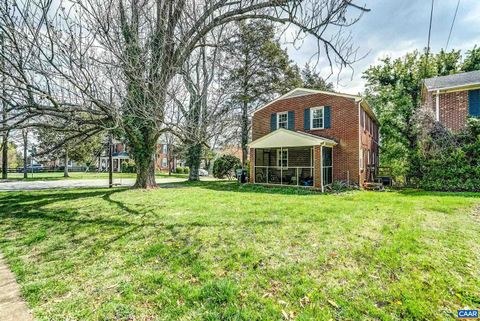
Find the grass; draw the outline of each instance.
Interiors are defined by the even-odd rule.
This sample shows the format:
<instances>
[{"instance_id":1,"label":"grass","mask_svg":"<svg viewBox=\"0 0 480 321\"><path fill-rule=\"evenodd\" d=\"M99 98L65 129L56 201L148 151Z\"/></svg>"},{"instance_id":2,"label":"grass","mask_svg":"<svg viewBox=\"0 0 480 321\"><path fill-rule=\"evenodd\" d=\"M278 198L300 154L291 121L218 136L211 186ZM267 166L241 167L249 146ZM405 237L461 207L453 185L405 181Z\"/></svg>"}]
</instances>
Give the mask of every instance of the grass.
<instances>
[{"instance_id":1,"label":"grass","mask_svg":"<svg viewBox=\"0 0 480 321\"><path fill-rule=\"evenodd\" d=\"M418 191L388 192L351 192L333 195L321 195L302 190L240 186L233 182L175 183L152 191L117 189L86 189L0 193L0 248L19 281L23 295L39 320L351 320L438 320L455 319L457 308L480 308L480 219L478 194L458 193L429 193Z\"/></svg>"},{"instance_id":2,"label":"grass","mask_svg":"<svg viewBox=\"0 0 480 321\"><path fill-rule=\"evenodd\" d=\"M54 180L77 179L108 179L108 172L70 172L68 178L63 177L63 172L41 172L39 173L28 173L28 177L26 180ZM168 173L156 173L156 177L162 179L160 178L173 177L184 178L188 177L188 174L179 174L173 173L169 176ZM134 173L113 173L114 179L121 178L129 178L136 179L136 174ZM8 173L8 180L24 180L23 173Z\"/></svg>"}]
</instances>

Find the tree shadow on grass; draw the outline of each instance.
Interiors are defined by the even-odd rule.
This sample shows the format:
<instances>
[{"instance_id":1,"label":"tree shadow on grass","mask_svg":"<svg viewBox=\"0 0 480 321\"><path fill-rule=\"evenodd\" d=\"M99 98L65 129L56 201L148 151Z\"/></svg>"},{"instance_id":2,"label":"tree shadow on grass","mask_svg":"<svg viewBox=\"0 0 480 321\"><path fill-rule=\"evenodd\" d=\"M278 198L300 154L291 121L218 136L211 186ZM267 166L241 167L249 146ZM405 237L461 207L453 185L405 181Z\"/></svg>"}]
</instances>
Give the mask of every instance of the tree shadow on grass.
<instances>
[{"instance_id":1,"label":"tree shadow on grass","mask_svg":"<svg viewBox=\"0 0 480 321\"><path fill-rule=\"evenodd\" d=\"M210 190L216 191L227 192L250 193L263 193L270 194L293 195L320 195L322 194L318 191L307 188L302 187L282 186L271 186L251 184L241 184L235 181L202 181L198 182L186 182L182 184L193 187L197 187Z\"/></svg>"},{"instance_id":2,"label":"tree shadow on grass","mask_svg":"<svg viewBox=\"0 0 480 321\"><path fill-rule=\"evenodd\" d=\"M98 266L103 266L111 253L115 251L114 257L124 257L140 255L144 241L140 242L140 248L130 245L130 240L135 244L141 239L148 236L157 242L161 248L154 256L161 254L172 260L178 256L188 263L194 265L202 245L198 236L199 228L209 225L195 222L182 224L159 222L156 215L141 205L130 206L114 195L127 189L86 189L84 190L73 190L41 192L24 192L0 194L0 220L3 224L0 228L0 248L6 250L6 258L11 264L15 262L27 265L34 262L43 268L44 276L53 277L60 275L64 276L75 272L75 267L91 265L98 261L104 261ZM88 206L87 210L81 210L76 206ZM106 207L103 201L112 204ZM79 201L91 199L87 202L79 202Z\"/></svg>"},{"instance_id":3,"label":"tree shadow on grass","mask_svg":"<svg viewBox=\"0 0 480 321\"><path fill-rule=\"evenodd\" d=\"M416 189L402 189L404 190L400 190L396 191L401 195L406 196L424 196L433 197L431 196L438 197L454 197L475 198L479 198L480 200L480 192L452 192L432 191L428 191Z\"/></svg>"}]
</instances>

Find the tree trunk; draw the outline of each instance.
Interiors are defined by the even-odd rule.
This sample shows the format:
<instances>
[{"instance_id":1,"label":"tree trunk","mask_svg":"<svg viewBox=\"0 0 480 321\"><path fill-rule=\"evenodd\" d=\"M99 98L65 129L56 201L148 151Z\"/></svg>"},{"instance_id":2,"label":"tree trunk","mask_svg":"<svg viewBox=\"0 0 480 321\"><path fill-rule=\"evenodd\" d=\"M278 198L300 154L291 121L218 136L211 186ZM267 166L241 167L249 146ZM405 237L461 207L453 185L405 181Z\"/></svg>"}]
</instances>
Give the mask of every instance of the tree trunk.
<instances>
[{"instance_id":1,"label":"tree trunk","mask_svg":"<svg viewBox=\"0 0 480 321\"><path fill-rule=\"evenodd\" d=\"M3 139L2 162L2 179L8 179L8 131L3 132L3 133ZM2 98L2 113L3 121L6 121L8 117L7 110L6 102ZM0 41L2 53L3 54L5 48L4 41L4 37L3 32L0 36ZM6 81L5 77L2 77L2 96L6 97L5 85ZM4 60L2 54L1 65L2 69L6 68L5 67Z\"/></svg>"},{"instance_id":2,"label":"tree trunk","mask_svg":"<svg viewBox=\"0 0 480 321\"><path fill-rule=\"evenodd\" d=\"M8 133L6 132L5 131L3 135L3 139L2 158L2 179L7 179L8 177Z\"/></svg>"},{"instance_id":3,"label":"tree trunk","mask_svg":"<svg viewBox=\"0 0 480 321\"><path fill-rule=\"evenodd\" d=\"M243 102L242 110L241 127L241 136L242 158L242 164L243 168L246 168L247 159L248 155L248 129L249 125L248 112L248 103L245 99Z\"/></svg>"},{"instance_id":4,"label":"tree trunk","mask_svg":"<svg viewBox=\"0 0 480 321\"><path fill-rule=\"evenodd\" d=\"M27 167L27 160L28 162L27 155L27 150L28 138L28 134L25 130L22 132L23 140L23 164L24 162L23 166L24 178L28 178Z\"/></svg>"},{"instance_id":5,"label":"tree trunk","mask_svg":"<svg viewBox=\"0 0 480 321\"><path fill-rule=\"evenodd\" d=\"M137 174L136 181L133 188L142 188L146 189L151 188L156 188L157 186L155 179L155 165L153 160L151 157L148 159L135 159L137 168Z\"/></svg>"},{"instance_id":6,"label":"tree trunk","mask_svg":"<svg viewBox=\"0 0 480 321\"><path fill-rule=\"evenodd\" d=\"M197 143L198 144L193 144L189 146L188 151L188 165L190 169L189 174L189 181L199 181L199 172L201 160L202 150L202 145Z\"/></svg>"},{"instance_id":7,"label":"tree trunk","mask_svg":"<svg viewBox=\"0 0 480 321\"><path fill-rule=\"evenodd\" d=\"M64 158L64 177L69 177L68 166L68 151L66 148Z\"/></svg>"}]
</instances>

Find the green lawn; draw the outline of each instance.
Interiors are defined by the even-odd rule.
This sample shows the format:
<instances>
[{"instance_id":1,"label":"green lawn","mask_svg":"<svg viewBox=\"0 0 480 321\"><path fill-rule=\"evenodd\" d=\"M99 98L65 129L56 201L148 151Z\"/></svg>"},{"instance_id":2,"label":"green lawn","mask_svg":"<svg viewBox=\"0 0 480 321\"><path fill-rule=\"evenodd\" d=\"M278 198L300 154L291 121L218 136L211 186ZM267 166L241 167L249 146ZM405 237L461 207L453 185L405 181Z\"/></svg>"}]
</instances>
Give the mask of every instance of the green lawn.
<instances>
[{"instance_id":1,"label":"green lawn","mask_svg":"<svg viewBox=\"0 0 480 321\"><path fill-rule=\"evenodd\" d=\"M52 180L75 179L108 179L108 172L103 172L98 173L96 172L71 172L68 178L63 177L63 172L42 172L40 173L28 173L28 177L27 180ZM114 179L121 178L136 178L136 173L113 173ZM188 174L175 174L168 175L168 173L157 173L156 178L173 177L187 178ZM24 180L23 173L9 173L8 178L12 180Z\"/></svg>"},{"instance_id":2,"label":"green lawn","mask_svg":"<svg viewBox=\"0 0 480 321\"><path fill-rule=\"evenodd\" d=\"M456 318L457 308L480 308L480 203L479 194L456 193L394 192L351 192L334 195L311 194L302 190L270 189L227 182L167 184L158 190L94 189L0 193L0 247L21 285L24 296L38 320L378 320L443 320Z\"/></svg>"}]
</instances>

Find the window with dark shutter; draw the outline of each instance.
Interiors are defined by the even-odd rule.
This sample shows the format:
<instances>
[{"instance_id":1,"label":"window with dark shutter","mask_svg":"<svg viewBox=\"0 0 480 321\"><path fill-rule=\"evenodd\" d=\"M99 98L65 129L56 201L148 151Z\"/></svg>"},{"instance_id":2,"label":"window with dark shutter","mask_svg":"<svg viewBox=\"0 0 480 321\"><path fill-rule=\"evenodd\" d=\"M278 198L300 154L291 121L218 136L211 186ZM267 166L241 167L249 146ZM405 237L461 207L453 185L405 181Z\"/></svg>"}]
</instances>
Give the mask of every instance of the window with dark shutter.
<instances>
[{"instance_id":1,"label":"window with dark shutter","mask_svg":"<svg viewBox=\"0 0 480 321\"><path fill-rule=\"evenodd\" d=\"M473 90L469 91L469 116L478 117L480 117L480 89L476 89L478 90Z\"/></svg>"},{"instance_id":2,"label":"window with dark shutter","mask_svg":"<svg viewBox=\"0 0 480 321\"><path fill-rule=\"evenodd\" d=\"M310 109L308 108L307 107L304 111L304 129L306 130L310 130Z\"/></svg>"},{"instance_id":3,"label":"window with dark shutter","mask_svg":"<svg viewBox=\"0 0 480 321\"><path fill-rule=\"evenodd\" d=\"M276 130L277 128L277 117L276 113L272 113L271 116L271 130L272 132Z\"/></svg>"},{"instance_id":4,"label":"window with dark shutter","mask_svg":"<svg viewBox=\"0 0 480 321\"><path fill-rule=\"evenodd\" d=\"M294 121L295 115L294 111L288 111L288 129L290 130L294 130L295 124L295 119Z\"/></svg>"},{"instance_id":5,"label":"window with dark shutter","mask_svg":"<svg viewBox=\"0 0 480 321\"><path fill-rule=\"evenodd\" d=\"M324 109L324 128L330 128L331 126L331 107L329 106L325 106Z\"/></svg>"}]
</instances>

